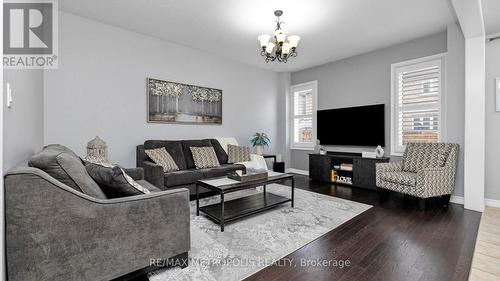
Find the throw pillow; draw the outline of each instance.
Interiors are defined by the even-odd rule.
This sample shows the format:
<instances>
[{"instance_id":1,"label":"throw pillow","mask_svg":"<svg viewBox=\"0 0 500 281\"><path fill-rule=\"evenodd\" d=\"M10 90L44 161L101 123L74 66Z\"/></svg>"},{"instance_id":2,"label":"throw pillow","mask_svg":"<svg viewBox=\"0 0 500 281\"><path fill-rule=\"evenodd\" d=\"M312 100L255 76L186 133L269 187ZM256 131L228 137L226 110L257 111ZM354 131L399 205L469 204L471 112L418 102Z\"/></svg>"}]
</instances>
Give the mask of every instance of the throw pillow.
<instances>
[{"instance_id":1,"label":"throw pillow","mask_svg":"<svg viewBox=\"0 0 500 281\"><path fill-rule=\"evenodd\" d=\"M172 157L167 151L164 147L161 148L145 150L145 152L155 163L163 167L164 172L168 172L177 171L179 170L179 168Z\"/></svg>"},{"instance_id":2,"label":"throw pillow","mask_svg":"<svg viewBox=\"0 0 500 281\"><path fill-rule=\"evenodd\" d=\"M230 145L228 145L228 163L235 163L251 161L250 153L250 149L249 147Z\"/></svg>"},{"instance_id":3,"label":"throw pillow","mask_svg":"<svg viewBox=\"0 0 500 281\"><path fill-rule=\"evenodd\" d=\"M86 169L90 175L100 186L108 197L109 198L116 198L150 193L150 191L139 184L128 175L124 171L120 166L98 163L87 162L85 166Z\"/></svg>"},{"instance_id":4,"label":"throw pillow","mask_svg":"<svg viewBox=\"0 0 500 281\"><path fill-rule=\"evenodd\" d=\"M195 166L198 169L208 168L219 167L220 165L213 147L209 146L211 147L190 147L190 148Z\"/></svg>"}]
</instances>

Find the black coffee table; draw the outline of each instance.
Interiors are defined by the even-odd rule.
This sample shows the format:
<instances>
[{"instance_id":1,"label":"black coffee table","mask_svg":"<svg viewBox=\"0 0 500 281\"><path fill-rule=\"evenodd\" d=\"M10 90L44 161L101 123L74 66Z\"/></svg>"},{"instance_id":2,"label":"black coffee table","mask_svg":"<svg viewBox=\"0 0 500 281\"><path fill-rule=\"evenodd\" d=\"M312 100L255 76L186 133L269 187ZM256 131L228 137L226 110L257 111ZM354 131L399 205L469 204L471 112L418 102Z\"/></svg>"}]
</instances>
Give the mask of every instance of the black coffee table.
<instances>
[{"instance_id":1,"label":"black coffee table","mask_svg":"<svg viewBox=\"0 0 500 281\"><path fill-rule=\"evenodd\" d=\"M196 205L197 210L196 215L199 216L200 211L221 226L221 232L223 232L225 223L264 211L284 203L291 202L291 207L294 208L294 179L293 175L282 173L272 172L270 171L267 179L258 180L247 182L241 182L224 177L215 178L203 180L198 180L196 184ZM282 182L290 180L292 185L290 198L266 192L266 185L273 183ZM199 188L202 187L219 193L222 202L200 207L199 202ZM263 185L263 192L227 201L224 200L224 195L228 193L257 187Z\"/></svg>"}]
</instances>

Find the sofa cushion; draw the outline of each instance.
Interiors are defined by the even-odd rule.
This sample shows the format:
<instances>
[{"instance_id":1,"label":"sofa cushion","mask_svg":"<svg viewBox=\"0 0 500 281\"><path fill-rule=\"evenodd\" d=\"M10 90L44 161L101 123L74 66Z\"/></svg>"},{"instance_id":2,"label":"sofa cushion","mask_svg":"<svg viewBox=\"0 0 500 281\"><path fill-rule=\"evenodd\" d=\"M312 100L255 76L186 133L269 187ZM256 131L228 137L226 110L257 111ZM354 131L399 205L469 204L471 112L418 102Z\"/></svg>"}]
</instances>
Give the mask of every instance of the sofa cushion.
<instances>
[{"instance_id":1,"label":"sofa cushion","mask_svg":"<svg viewBox=\"0 0 500 281\"><path fill-rule=\"evenodd\" d=\"M218 140L214 139L210 139L210 141L212 145L213 146L219 162L222 166L222 164L227 164L228 162L228 155Z\"/></svg>"},{"instance_id":2,"label":"sofa cushion","mask_svg":"<svg viewBox=\"0 0 500 281\"><path fill-rule=\"evenodd\" d=\"M246 162L251 161L250 151L249 147L242 146L228 145L228 162L231 163L235 163Z\"/></svg>"},{"instance_id":3,"label":"sofa cushion","mask_svg":"<svg viewBox=\"0 0 500 281\"><path fill-rule=\"evenodd\" d=\"M406 147L402 161L402 170L406 172L410 172L415 173L423 169L428 168L443 167L451 150L451 146L447 144L443 143L410 143L406 145Z\"/></svg>"},{"instance_id":4,"label":"sofa cushion","mask_svg":"<svg viewBox=\"0 0 500 281\"><path fill-rule=\"evenodd\" d=\"M144 149L146 150L159 148L164 147L174 160L180 170L187 169L185 157L186 158L181 141L176 141L154 140L148 140L144 142Z\"/></svg>"},{"instance_id":5,"label":"sofa cushion","mask_svg":"<svg viewBox=\"0 0 500 281\"><path fill-rule=\"evenodd\" d=\"M209 178L222 177L233 171L239 170L246 171L245 166L238 164L224 164L226 165L222 165L219 167L202 169L198 170L203 173L203 177L204 179Z\"/></svg>"},{"instance_id":6,"label":"sofa cushion","mask_svg":"<svg viewBox=\"0 0 500 281\"><path fill-rule=\"evenodd\" d=\"M403 185L414 186L416 185L416 181L417 173L405 172L397 171L399 172L381 172L379 175L380 179L385 181Z\"/></svg>"},{"instance_id":7,"label":"sofa cushion","mask_svg":"<svg viewBox=\"0 0 500 281\"><path fill-rule=\"evenodd\" d=\"M182 185L192 184L196 183L196 181L201 179L204 178L203 173L199 170L194 169L191 169L187 170L183 170L166 173L164 175L164 185L167 187L172 187Z\"/></svg>"},{"instance_id":8,"label":"sofa cushion","mask_svg":"<svg viewBox=\"0 0 500 281\"><path fill-rule=\"evenodd\" d=\"M123 168L117 165L110 165L99 163L95 163L87 162L85 166L86 169L90 175L100 186L108 198L116 198L150 193L150 191L135 181L124 172Z\"/></svg>"},{"instance_id":9,"label":"sofa cushion","mask_svg":"<svg viewBox=\"0 0 500 281\"><path fill-rule=\"evenodd\" d=\"M37 168L42 170L57 180L76 190L95 198L106 199L105 195L98 185L90 176L86 170L80 158L72 151L68 148L61 145L48 145L41 151L31 156L29 160L29 166Z\"/></svg>"},{"instance_id":10,"label":"sofa cushion","mask_svg":"<svg viewBox=\"0 0 500 281\"><path fill-rule=\"evenodd\" d=\"M155 163L161 166L162 166L164 172L168 172L175 171L179 170L179 168L174 160L164 147L160 147L162 148L151 149L145 150L145 152L154 162Z\"/></svg>"},{"instance_id":11,"label":"sofa cushion","mask_svg":"<svg viewBox=\"0 0 500 281\"><path fill-rule=\"evenodd\" d=\"M205 139L201 140L185 140L181 141L187 169L191 169L196 167L195 166L191 150L189 149L192 147L207 147L212 146L212 142L208 139ZM182 170L181 166L179 168Z\"/></svg>"}]
</instances>

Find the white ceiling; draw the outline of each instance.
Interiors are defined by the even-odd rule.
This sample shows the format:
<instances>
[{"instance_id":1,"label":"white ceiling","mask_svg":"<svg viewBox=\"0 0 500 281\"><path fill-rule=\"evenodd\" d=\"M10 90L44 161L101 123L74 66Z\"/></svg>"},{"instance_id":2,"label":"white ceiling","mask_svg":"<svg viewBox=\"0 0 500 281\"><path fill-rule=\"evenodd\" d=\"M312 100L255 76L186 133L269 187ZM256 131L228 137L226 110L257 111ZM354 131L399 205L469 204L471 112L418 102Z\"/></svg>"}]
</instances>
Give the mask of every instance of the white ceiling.
<instances>
[{"instance_id":1,"label":"white ceiling","mask_svg":"<svg viewBox=\"0 0 500 281\"><path fill-rule=\"evenodd\" d=\"M454 13L448 0L245 0L108 0L59 0L59 9L85 17L202 50L248 64L276 71L295 71L356 55L445 30L447 24L456 21ZM260 54L260 47L256 37L262 33L271 33L275 27L273 11L281 8L284 12L282 18L289 33L300 35L302 39L298 47L298 56L286 64L274 62L266 64ZM500 0L488 0L495 3Z\"/></svg>"},{"instance_id":2,"label":"white ceiling","mask_svg":"<svg viewBox=\"0 0 500 281\"><path fill-rule=\"evenodd\" d=\"M485 20L485 29L486 35L494 35L492 34L500 35L500 0L483 0L482 3L484 22Z\"/></svg>"}]
</instances>

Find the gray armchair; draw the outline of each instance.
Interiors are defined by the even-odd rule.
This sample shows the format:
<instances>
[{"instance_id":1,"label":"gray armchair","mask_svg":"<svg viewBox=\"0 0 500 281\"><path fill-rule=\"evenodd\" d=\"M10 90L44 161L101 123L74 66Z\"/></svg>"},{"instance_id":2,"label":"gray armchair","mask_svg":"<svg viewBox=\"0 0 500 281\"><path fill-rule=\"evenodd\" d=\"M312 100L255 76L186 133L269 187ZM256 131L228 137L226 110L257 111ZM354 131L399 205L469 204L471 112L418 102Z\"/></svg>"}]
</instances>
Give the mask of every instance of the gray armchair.
<instances>
[{"instance_id":1,"label":"gray armchair","mask_svg":"<svg viewBox=\"0 0 500 281\"><path fill-rule=\"evenodd\" d=\"M7 273L10 280L110 280L151 266L151 260L161 259L168 260L173 257L186 261L190 243L189 191L185 189L154 192L148 194L112 199L97 199L77 191L55 179L40 169L28 167L18 167L5 175L6 241ZM138 171L137 178L143 173Z\"/></svg>"},{"instance_id":2,"label":"gray armchair","mask_svg":"<svg viewBox=\"0 0 500 281\"><path fill-rule=\"evenodd\" d=\"M383 194L384 190L394 191L420 198L420 208L425 209L425 199L432 197L442 196L447 206L455 185L456 172L459 150L459 145L450 143L411 143L407 145L401 162L379 163L376 164L376 184Z\"/></svg>"}]
</instances>

